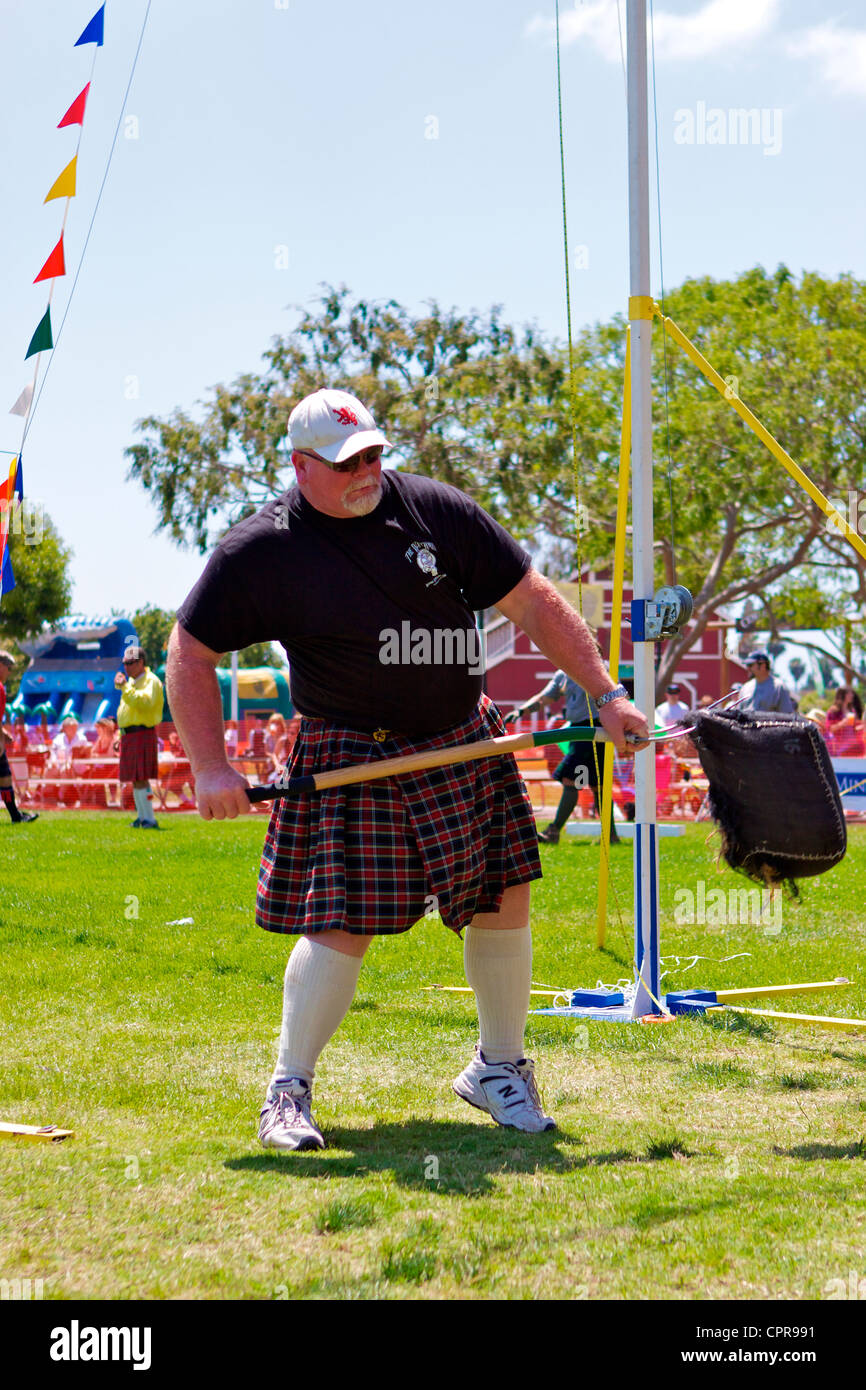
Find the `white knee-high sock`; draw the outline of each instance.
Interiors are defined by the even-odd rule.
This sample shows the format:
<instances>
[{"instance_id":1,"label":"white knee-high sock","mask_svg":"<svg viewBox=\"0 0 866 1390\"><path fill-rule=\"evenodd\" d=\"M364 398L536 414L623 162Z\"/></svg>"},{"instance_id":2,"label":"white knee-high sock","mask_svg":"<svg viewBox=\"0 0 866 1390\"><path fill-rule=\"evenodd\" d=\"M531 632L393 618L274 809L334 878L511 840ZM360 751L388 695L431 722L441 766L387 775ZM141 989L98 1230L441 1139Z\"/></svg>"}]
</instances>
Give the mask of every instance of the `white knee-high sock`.
<instances>
[{"instance_id":1,"label":"white knee-high sock","mask_svg":"<svg viewBox=\"0 0 866 1390\"><path fill-rule=\"evenodd\" d=\"M464 963L466 979L476 995L480 1029L480 1045L486 1061L493 1062L515 1062L523 1058L523 1042L530 997L532 954L531 930L529 926L516 929L486 929L470 926L464 933Z\"/></svg>"},{"instance_id":2,"label":"white knee-high sock","mask_svg":"<svg viewBox=\"0 0 866 1390\"><path fill-rule=\"evenodd\" d=\"M344 954L325 946L309 937L302 937L292 950L284 977L283 1014L278 1058L268 1094L271 1100L278 1081L296 1077L312 1083L318 1057L345 1017L354 996L363 958Z\"/></svg>"}]
</instances>

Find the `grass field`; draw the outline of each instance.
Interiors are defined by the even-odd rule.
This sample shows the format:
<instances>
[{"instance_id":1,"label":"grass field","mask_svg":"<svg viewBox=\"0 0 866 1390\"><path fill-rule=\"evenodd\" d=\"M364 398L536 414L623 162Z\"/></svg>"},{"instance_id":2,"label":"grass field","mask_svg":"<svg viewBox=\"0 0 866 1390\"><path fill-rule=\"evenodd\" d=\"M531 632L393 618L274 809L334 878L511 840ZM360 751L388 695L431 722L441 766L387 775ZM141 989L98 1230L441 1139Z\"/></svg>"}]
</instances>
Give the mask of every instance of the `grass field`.
<instances>
[{"instance_id":1,"label":"grass field","mask_svg":"<svg viewBox=\"0 0 866 1390\"><path fill-rule=\"evenodd\" d=\"M527 1044L559 1132L529 1137L499 1129L450 1093L450 1081L468 1060L476 1033L470 997L422 992L424 983L462 983L462 946L436 917L370 947L355 1005L319 1067L314 1111L329 1144L324 1154L268 1155L256 1144L257 1113L274 1058L288 940L255 929L251 911L264 818L207 826L195 817L166 818L160 835L130 832L126 817L47 814L29 829L0 825L2 974L1 1119L73 1127L76 1138L62 1145L0 1145L0 1277L42 1279L45 1298L822 1298L831 1280L866 1276L866 1038L727 1016L649 1027L530 1018ZM675 891L743 887L745 881L717 870L707 826L661 843L663 955L673 958L665 987L732 986L852 977L851 987L774 1007L864 1017L866 830L853 830L848 857L833 874L805 883L800 905L784 904L781 925L676 925ZM591 985L631 974L631 849L613 849L615 891L608 952L594 949L598 847L571 842L543 850L546 876L534 891L535 980L553 986Z\"/></svg>"}]
</instances>

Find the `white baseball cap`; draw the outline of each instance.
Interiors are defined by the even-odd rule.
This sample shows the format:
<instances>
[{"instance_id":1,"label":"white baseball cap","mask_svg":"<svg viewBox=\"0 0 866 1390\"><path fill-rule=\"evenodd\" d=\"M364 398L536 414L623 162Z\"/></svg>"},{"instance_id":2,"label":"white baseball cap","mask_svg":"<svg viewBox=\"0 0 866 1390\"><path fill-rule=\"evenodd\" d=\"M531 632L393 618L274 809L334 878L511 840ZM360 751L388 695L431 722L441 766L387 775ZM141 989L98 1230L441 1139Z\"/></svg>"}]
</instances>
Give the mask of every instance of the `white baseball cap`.
<instances>
[{"instance_id":1,"label":"white baseball cap","mask_svg":"<svg viewBox=\"0 0 866 1390\"><path fill-rule=\"evenodd\" d=\"M336 389L322 389L302 399L292 411L288 423L288 433L293 450L306 451L320 455L330 463L338 463L369 447L377 446L391 447L384 435L377 429L372 415L356 397L345 391Z\"/></svg>"}]
</instances>

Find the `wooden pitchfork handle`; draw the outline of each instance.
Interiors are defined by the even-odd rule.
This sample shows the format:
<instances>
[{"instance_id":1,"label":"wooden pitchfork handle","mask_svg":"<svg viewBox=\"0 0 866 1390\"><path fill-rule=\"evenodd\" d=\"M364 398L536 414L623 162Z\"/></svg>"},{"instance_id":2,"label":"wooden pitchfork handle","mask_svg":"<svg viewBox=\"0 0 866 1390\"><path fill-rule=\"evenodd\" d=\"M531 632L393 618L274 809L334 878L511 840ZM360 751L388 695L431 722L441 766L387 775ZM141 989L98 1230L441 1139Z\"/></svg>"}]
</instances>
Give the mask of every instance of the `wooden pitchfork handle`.
<instances>
[{"instance_id":1,"label":"wooden pitchfork handle","mask_svg":"<svg viewBox=\"0 0 866 1390\"><path fill-rule=\"evenodd\" d=\"M558 729L505 736L402 756L373 761L248 789L247 794L250 802L255 803L283 796L295 796L317 791L484 758L504 755L547 744L566 742L610 742L610 736L599 726L565 726ZM632 735L627 735L630 741L643 742Z\"/></svg>"}]
</instances>

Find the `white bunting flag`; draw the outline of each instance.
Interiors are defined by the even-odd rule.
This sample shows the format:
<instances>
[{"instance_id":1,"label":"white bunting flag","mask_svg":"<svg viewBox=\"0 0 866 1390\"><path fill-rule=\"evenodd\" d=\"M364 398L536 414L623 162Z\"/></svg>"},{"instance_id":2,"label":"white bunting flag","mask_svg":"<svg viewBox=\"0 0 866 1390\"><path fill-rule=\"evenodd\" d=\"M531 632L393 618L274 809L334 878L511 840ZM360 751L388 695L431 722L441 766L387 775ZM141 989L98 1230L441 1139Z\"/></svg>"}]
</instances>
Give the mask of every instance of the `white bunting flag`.
<instances>
[{"instance_id":1,"label":"white bunting flag","mask_svg":"<svg viewBox=\"0 0 866 1390\"><path fill-rule=\"evenodd\" d=\"M33 394L33 387L29 383L22 391L9 413L17 416L26 417L28 413Z\"/></svg>"}]
</instances>

